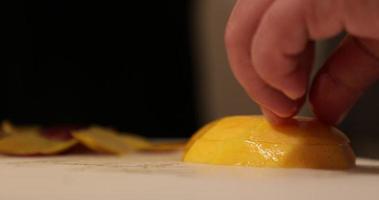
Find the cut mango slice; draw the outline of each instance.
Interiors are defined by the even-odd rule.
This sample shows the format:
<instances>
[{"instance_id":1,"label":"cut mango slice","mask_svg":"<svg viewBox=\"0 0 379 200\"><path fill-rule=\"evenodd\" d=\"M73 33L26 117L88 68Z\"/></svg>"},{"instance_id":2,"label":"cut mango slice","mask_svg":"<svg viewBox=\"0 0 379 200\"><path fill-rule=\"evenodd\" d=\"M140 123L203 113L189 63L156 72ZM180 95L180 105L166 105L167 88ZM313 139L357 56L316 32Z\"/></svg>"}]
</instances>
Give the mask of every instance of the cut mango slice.
<instances>
[{"instance_id":1,"label":"cut mango slice","mask_svg":"<svg viewBox=\"0 0 379 200\"><path fill-rule=\"evenodd\" d=\"M13 155L46 155L57 154L67 150L74 146L77 142L76 140L58 141L54 140L50 140L42 136L37 132L29 132L27 133L22 133L9 135L4 137L0 139L0 153L4 154Z\"/></svg>"},{"instance_id":2,"label":"cut mango slice","mask_svg":"<svg viewBox=\"0 0 379 200\"><path fill-rule=\"evenodd\" d=\"M123 138L123 142L125 142L131 150L138 151L158 152L167 151L174 151L182 149L186 143L181 141L165 142L151 142L145 138L134 134L126 133L121 133L121 137Z\"/></svg>"},{"instance_id":3,"label":"cut mango slice","mask_svg":"<svg viewBox=\"0 0 379 200\"><path fill-rule=\"evenodd\" d=\"M151 147L147 149L143 149L146 151L151 152L166 152L182 150L185 148L186 144L186 142L184 141L168 141L163 142L154 142L152 147Z\"/></svg>"},{"instance_id":4,"label":"cut mango slice","mask_svg":"<svg viewBox=\"0 0 379 200\"><path fill-rule=\"evenodd\" d=\"M132 151L144 151L153 152L170 151L177 150L183 147L184 143L173 142L171 143L153 143L142 137L137 135L126 133L120 133L112 129L94 126L88 129L85 129L73 132L73 137L80 141L80 143L97 152L115 154L124 154L128 153Z\"/></svg>"},{"instance_id":5,"label":"cut mango slice","mask_svg":"<svg viewBox=\"0 0 379 200\"><path fill-rule=\"evenodd\" d=\"M183 160L187 162L224 165L235 165L257 167L290 168L307 168L330 169L347 169L355 166L355 156L353 151L350 146L348 138L341 132L335 128L323 124L315 120L307 118L297 118L293 124L282 126L273 126L269 123L261 116L234 116L224 118L207 126L198 133L194 135L196 141L191 140L187 152L185 152Z\"/></svg>"},{"instance_id":6,"label":"cut mango slice","mask_svg":"<svg viewBox=\"0 0 379 200\"><path fill-rule=\"evenodd\" d=\"M76 130L80 130L82 128L78 126L68 125L62 125L60 126L56 126L44 128L41 129L42 135L47 138L54 140L61 140L63 141L72 139L72 132Z\"/></svg>"},{"instance_id":7,"label":"cut mango slice","mask_svg":"<svg viewBox=\"0 0 379 200\"><path fill-rule=\"evenodd\" d=\"M40 127L36 126L14 126L10 121L6 120L1 123L1 131L6 135L16 134L21 133L21 134L28 133L34 133L40 131Z\"/></svg>"},{"instance_id":8,"label":"cut mango slice","mask_svg":"<svg viewBox=\"0 0 379 200\"><path fill-rule=\"evenodd\" d=\"M132 150L144 150L153 148L154 145L146 139L140 136L132 134L127 133L123 133L125 134L120 135L120 137L125 144Z\"/></svg>"},{"instance_id":9,"label":"cut mango slice","mask_svg":"<svg viewBox=\"0 0 379 200\"><path fill-rule=\"evenodd\" d=\"M137 151L157 152L174 151L183 149L186 144L186 142L182 141L172 141L156 142L158 141L151 142L145 138L137 135L126 133L121 133L121 135L120 135L123 139L123 140L132 150Z\"/></svg>"},{"instance_id":10,"label":"cut mango slice","mask_svg":"<svg viewBox=\"0 0 379 200\"><path fill-rule=\"evenodd\" d=\"M117 134L117 132L111 129L95 126L85 129L72 132L74 138L87 147L97 152L104 153L115 154L119 154L119 155L127 153L132 150L124 141L125 138Z\"/></svg>"}]
</instances>

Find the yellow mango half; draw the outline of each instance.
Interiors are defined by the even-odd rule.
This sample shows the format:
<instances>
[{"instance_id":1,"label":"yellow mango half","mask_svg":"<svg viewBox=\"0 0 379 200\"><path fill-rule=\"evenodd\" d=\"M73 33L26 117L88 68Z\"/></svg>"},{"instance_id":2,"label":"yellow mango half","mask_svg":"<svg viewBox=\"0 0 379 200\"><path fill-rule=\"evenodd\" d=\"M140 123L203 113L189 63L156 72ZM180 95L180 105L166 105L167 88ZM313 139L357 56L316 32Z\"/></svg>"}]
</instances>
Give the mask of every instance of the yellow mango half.
<instances>
[{"instance_id":1,"label":"yellow mango half","mask_svg":"<svg viewBox=\"0 0 379 200\"><path fill-rule=\"evenodd\" d=\"M26 133L22 133L9 135L4 137L0 139L0 153L10 155L50 155L60 153L69 149L74 146L78 142L75 140L69 140L65 141L51 140L46 138L42 136L37 132L28 132Z\"/></svg>"},{"instance_id":2,"label":"yellow mango half","mask_svg":"<svg viewBox=\"0 0 379 200\"><path fill-rule=\"evenodd\" d=\"M347 169L355 166L355 156L353 151L350 146L348 138L341 132L335 128L321 123L313 119L305 118L297 118L292 124L279 126L273 126L262 116L234 116L224 118L216 121L209 125L199 133L195 134L196 140L191 139L183 158L184 162L224 165L233 165L257 167L284 168L306 168L329 169Z\"/></svg>"},{"instance_id":3,"label":"yellow mango half","mask_svg":"<svg viewBox=\"0 0 379 200\"><path fill-rule=\"evenodd\" d=\"M206 133L208 132L208 130L216 124L217 120L215 121L213 121L207 124L201 128L194 134L193 135L190 139L185 146L185 147L184 151L187 152L196 141Z\"/></svg>"}]
</instances>

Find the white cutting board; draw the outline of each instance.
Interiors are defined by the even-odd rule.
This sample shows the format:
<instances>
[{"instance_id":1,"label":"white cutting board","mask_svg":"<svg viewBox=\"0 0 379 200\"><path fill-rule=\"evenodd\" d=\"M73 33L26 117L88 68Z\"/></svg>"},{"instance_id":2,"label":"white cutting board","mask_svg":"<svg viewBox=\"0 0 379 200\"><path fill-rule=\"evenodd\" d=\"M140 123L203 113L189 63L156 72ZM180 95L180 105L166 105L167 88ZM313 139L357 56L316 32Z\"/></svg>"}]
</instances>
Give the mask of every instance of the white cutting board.
<instances>
[{"instance_id":1,"label":"white cutting board","mask_svg":"<svg viewBox=\"0 0 379 200\"><path fill-rule=\"evenodd\" d=\"M310 170L302 169L266 169L188 164L180 162L180 153L156 154L132 154L122 157L85 155L71 155L52 157L25 157L21 158L9 157L0 157L0 200L58 200L62 199L99 200L116 200L120 199L142 200L146 199L163 200L173 199L184 200L188 199L231 200L253 199L272 200L286 199L293 200L301 199L362 200L379 200L379 161L359 159L357 169L346 171Z\"/></svg>"}]
</instances>

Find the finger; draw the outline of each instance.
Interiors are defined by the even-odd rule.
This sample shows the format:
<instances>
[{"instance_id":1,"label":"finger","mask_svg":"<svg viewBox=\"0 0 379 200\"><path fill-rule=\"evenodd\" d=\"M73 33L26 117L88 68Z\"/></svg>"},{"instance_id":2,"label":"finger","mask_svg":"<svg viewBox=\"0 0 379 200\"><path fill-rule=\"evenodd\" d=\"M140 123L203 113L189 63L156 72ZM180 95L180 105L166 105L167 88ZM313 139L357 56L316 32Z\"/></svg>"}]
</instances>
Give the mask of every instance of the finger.
<instances>
[{"instance_id":1,"label":"finger","mask_svg":"<svg viewBox=\"0 0 379 200\"><path fill-rule=\"evenodd\" d=\"M266 82L273 87L281 91L292 99L296 99L305 95L309 80L309 73L312 65L313 51L309 50L309 40L313 38L309 33L309 26L306 20L308 17L305 11L304 0L284 0L282 1L276 1L267 11L263 17L261 24L252 43L252 62L259 76ZM321 27L311 28L312 31L316 33L317 37L323 37L338 33L342 27L332 19L320 19L326 23ZM323 8L319 12L326 13ZM318 1L305 1L309 3Z\"/></svg>"},{"instance_id":2,"label":"finger","mask_svg":"<svg viewBox=\"0 0 379 200\"><path fill-rule=\"evenodd\" d=\"M278 91L267 85L256 73L251 63L250 48L250 44L263 14L274 0L239 0L236 5L229 20L226 32L225 39L229 61L233 72L240 83L249 95L252 98L259 104L270 110L278 116L283 117L291 116L298 111L298 105L294 102Z\"/></svg>"},{"instance_id":3,"label":"finger","mask_svg":"<svg viewBox=\"0 0 379 200\"><path fill-rule=\"evenodd\" d=\"M345 30L352 35L357 36L363 38L370 38L379 40L379 0L358 0L360 1L352 0L344 0L342 6L344 14L344 19L340 20L345 24Z\"/></svg>"},{"instance_id":4,"label":"finger","mask_svg":"<svg viewBox=\"0 0 379 200\"><path fill-rule=\"evenodd\" d=\"M337 1L323 0L283 0L281 1L275 1L266 12L263 17L252 44L252 62L259 76L267 83L273 87L281 91L293 100L305 94L308 79L303 70L298 63L299 55L304 51L310 39L324 39L335 35L344 30L357 36L372 38L379 38L379 1L375 0L364 0L360 1L350 0Z\"/></svg>"},{"instance_id":5,"label":"finger","mask_svg":"<svg viewBox=\"0 0 379 200\"><path fill-rule=\"evenodd\" d=\"M268 121L272 124L276 125L285 124L287 120L287 118L281 118L279 117L274 113L267 109L263 107L261 107L262 114L263 114Z\"/></svg>"},{"instance_id":6,"label":"finger","mask_svg":"<svg viewBox=\"0 0 379 200\"><path fill-rule=\"evenodd\" d=\"M268 109L262 106L261 105L261 110L263 114L270 123L275 125L290 124L294 122L295 121L291 118L297 113L295 113L292 115L284 118L282 117L277 116L277 115ZM303 105L306 99L306 96L304 96L301 98L296 100L295 103L298 105Z\"/></svg>"},{"instance_id":7,"label":"finger","mask_svg":"<svg viewBox=\"0 0 379 200\"><path fill-rule=\"evenodd\" d=\"M377 0L368 0L358 1L348 0L340 1L320 0L316 1L312 0L284 0L282 1L275 1L266 12L263 17L252 44L252 61L257 73L266 83L282 92L292 99L298 98L304 95L307 89L308 77L302 68L304 65L299 64L301 56L308 45L310 39L324 39L335 35L343 30L347 30L355 35L371 38L378 38L379 34L379 25L378 21L379 15L377 11L379 4Z\"/></svg>"},{"instance_id":8,"label":"finger","mask_svg":"<svg viewBox=\"0 0 379 200\"><path fill-rule=\"evenodd\" d=\"M332 124L336 124L340 122L348 111L355 103L362 93L379 78L379 42L377 41L364 39L359 40L349 37L343 43L327 62L315 78L310 94L310 100L313 110L317 117L326 122Z\"/></svg>"}]
</instances>

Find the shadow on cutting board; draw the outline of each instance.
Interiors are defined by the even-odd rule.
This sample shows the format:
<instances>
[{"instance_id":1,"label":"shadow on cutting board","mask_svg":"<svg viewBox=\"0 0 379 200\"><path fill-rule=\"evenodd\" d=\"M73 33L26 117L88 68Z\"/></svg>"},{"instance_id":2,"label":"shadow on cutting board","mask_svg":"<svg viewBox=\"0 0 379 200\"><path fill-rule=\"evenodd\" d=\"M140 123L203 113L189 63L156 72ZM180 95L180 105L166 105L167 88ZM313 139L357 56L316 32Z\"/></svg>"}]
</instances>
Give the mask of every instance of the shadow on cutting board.
<instances>
[{"instance_id":1,"label":"shadow on cutting board","mask_svg":"<svg viewBox=\"0 0 379 200\"><path fill-rule=\"evenodd\" d=\"M355 168L351 171L355 174L362 174L375 175L379 175L379 165L370 165L369 163L366 163L362 164L357 164L356 168Z\"/></svg>"}]
</instances>

